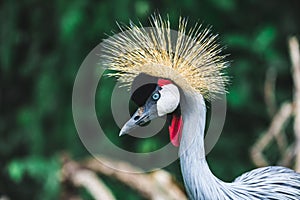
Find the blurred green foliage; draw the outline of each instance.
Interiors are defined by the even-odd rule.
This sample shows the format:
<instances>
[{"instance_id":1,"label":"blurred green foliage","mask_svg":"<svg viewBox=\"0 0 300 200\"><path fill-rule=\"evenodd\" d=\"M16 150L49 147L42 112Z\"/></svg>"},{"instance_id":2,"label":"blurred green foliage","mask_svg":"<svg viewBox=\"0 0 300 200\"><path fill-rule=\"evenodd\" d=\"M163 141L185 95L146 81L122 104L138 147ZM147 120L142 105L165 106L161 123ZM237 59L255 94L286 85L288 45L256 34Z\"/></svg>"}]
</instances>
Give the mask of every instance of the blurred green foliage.
<instances>
[{"instance_id":1,"label":"blurred green foliage","mask_svg":"<svg viewBox=\"0 0 300 200\"><path fill-rule=\"evenodd\" d=\"M176 24L179 16L188 16L192 27L193 22L199 21L213 26L213 31L220 34L220 41L226 48L225 53L230 55L231 66L228 70L232 83L229 87L227 116L223 134L217 145L208 157L212 169L217 176L227 181L231 180L241 173L252 168L248 153L249 148L270 123L263 97L263 86L267 69L274 68L278 74L276 93L277 104L292 97L292 81L290 75L290 65L286 43L288 36L300 33L300 2L296 0L278 1L238 0L188 0L178 1L164 0L160 1L138 0L85 1L81 0L67 1L38 1L34 0L10 1L6 0L0 3L0 24L1 28L0 43L1 86L0 151L0 196L5 195L13 199L58 199L61 191L59 176L60 163L59 156L62 151L67 151L75 160L90 156L77 136L72 117L71 102L73 83L79 66L89 51L110 34L112 30L119 32L115 21L127 23L131 20L149 25L148 18L155 10L165 17L168 13L172 23ZM126 143L126 139L119 141L118 145L133 148L137 151L146 151L158 148L163 144L158 136L134 144ZM115 186L114 180L107 181L118 198L127 195L129 199L141 199L125 186ZM104 110L109 104L109 95L115 80L107 80L98 95ZM166 167L181 181L178 162ZM113 122L108 123L107 129L117 141L118 129ZM102 120L110 122L111 114L107 111ZM84 191L79 191L87 198L92 198ZM167 142L167 135L162 139Z\"/></svg>"}]
</instances>

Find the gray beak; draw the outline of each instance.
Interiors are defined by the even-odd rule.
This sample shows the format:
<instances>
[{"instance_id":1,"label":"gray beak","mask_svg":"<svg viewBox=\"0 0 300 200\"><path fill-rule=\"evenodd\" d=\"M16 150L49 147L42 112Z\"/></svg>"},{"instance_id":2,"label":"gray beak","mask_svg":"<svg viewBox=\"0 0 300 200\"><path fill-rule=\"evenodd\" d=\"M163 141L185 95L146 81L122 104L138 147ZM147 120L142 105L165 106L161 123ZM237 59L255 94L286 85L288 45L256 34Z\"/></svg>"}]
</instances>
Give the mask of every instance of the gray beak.
<instances>
[{"instance_id":1,"label":"gray beak","mask_svg":"<svg viewBox=\"0 0 300 200\"><path fill-rule=\"evenodd\" d=\"M151 108L146 110L147 106L142 106L144 107L140 107L131 118L122 128L119 134L119 136L121 136L127 134L131 131L139 126L141 126L145 124L150 121L152 117L151 116Z\"/></svg>"}]
</instances>

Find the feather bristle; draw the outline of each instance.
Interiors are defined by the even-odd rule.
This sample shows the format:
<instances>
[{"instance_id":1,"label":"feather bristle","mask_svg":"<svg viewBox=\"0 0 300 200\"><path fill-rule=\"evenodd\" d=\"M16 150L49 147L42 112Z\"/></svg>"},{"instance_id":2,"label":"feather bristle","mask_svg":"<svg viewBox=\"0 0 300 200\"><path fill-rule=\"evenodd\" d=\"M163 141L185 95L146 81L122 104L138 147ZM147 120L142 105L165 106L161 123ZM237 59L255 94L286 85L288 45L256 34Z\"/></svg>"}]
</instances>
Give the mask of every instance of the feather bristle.
<instances>
[{"instance_id":1,"label":"feather bristle","mask_svg":"<svg viewBox=\"0 0 300 200\"><path fill-rule=\"evenodd\" d=\"M187 31L187 19L180 17L178 31L176 35L175 45L173 40L169 20L163 20L160 15L153 15L150 20L152 27L147 29L142 26L139 27L131 22L129 27L118 25L122 32L103 41L103 46L102 63L109 69L115 71L108 76L114 76L125 85L130 85L133 80L138 74L143 73L162 78L170 79L183 89L198 92L208 99L214 98L215 94L227 92L225 87L228 81L227 76L223 72L227 65L224 55L221 55L222 49L217 42L217 35L212 34L210 28L202 28L202 25L197 24L192 28Z\"/></svg>"}]
</instances>

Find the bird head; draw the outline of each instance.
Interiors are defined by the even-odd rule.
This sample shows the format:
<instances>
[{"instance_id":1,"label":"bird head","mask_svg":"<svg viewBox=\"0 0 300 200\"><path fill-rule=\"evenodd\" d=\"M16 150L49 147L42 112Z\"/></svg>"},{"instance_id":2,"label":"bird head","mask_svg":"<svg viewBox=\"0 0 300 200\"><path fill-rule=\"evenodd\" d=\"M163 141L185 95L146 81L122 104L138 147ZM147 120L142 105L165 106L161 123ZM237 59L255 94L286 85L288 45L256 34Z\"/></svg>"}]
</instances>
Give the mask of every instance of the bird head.
<instances>
[{"instance_id":1,"label":"bird head","mask_svg":"<svg viewBox=\"0 0 300 200\"><path fill-rule=\"evenodd\" d=\"M155 87L153 91L147 93L148 98L146 99L144 104L140 106L130 119L122 128L119 135L123 135L128 133L134 129L139 126L143 126L151 120L155 119L155 118L164 116L168 114L172 114L179 106L180 98L180 93L178 88L172 81L165 79L158 79ZM141 105L141 102L136 102L138 101L137 96L140 91L145 95L145 88L141 88L139 92L138 89L133 95L132 99L137 103ZM173 136L178 135L174 131L170 131L171 140L175 146L178 146L176 141L172 141ZM171 129L175 131L175 127ZM148 87L152 87L149 84ZM177 127L176 130L180 130Z\"/></svg>"},{"instance_id":2,"label":"bird head","mask_svg":"<svg viewBox=\"0 0 300 200\"><path fill-rule=\"evenodd\" d=\"M160 15L153 15L151 21L152 27L148 29L136 26L132 22L129 27L121 27L121 33L107 39L103 43L103 49L102 64L112 71L109 75L117 78L118 81L128 86L134 87L136 78L143 74L153 77L158 77L155 81L150 84L150 90L145 87L141 87L140 92L133 93L132 98L138 100L134 96L142 97L143 100L136 103L139 107L132 117L123 127L120 132L121 136L140 126L144 125L152 119L170 114L172 117L171 124L169 128L171 141L176 146L180 145L178 144L183 124L179 106L181 94L186 93L199 93L205 98L209 100L213 98L215 94L225 93L224 85L227 83L227 78L222 71L227 65L223 55L220 55L221 49L216 41L216 36L210 33L210 29L200 29L201 25L187 30L187 20L180 17L178 31L174 35L171 29L169 20L164 21Z\"/></svg>"}]
</instances>

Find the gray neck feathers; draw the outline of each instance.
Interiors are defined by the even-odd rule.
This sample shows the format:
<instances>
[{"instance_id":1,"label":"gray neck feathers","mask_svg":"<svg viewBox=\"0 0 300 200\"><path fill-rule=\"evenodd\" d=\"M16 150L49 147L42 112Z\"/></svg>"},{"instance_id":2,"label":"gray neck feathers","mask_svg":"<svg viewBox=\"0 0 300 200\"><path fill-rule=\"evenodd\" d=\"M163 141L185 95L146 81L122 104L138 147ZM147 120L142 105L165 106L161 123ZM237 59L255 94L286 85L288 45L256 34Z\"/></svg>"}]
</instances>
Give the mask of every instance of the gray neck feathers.
<instances>
[{"instance_id":1,"label":"gray neck feathers","mask_svg":"<svg viewBox=\"0 0 300 200\"><path fill-rule=\"evenodd\" d=\"M206 109L204 100L201 94L194 93L190 93L183 95L181 102L181 106L183 121L184 125L180 145L179 153L181 165L181 169L185 184L188 194L191 199L210 199L214 196L214 199L224 199L224 196L221 194L226 191L225 183L216 178L211 172L205 158L204 141L204 134L206 115Z\"/></svg>"},{"instance_id":2,"label":"gray neck feathers","mask_svg":"<svg viewBox=\"0 0 300 200\"><path fill-rule=\"evenodd\" d=\"M214 176L210 170L205 158L204 141L204 133L206 113L206 107L202 95L195 93L194 94L186 93L181 96L181 111L183 119L183 130L180 144L179 153L181 165L181 169L186 189L191 200L222 200L249 199L253 200L270 199L299 199L299 188L300 178L299 174L289 169L281 167L271 167L259 168L249 172L239 177L232 183L225 183Z\"/></svg>"}]
</instances>

